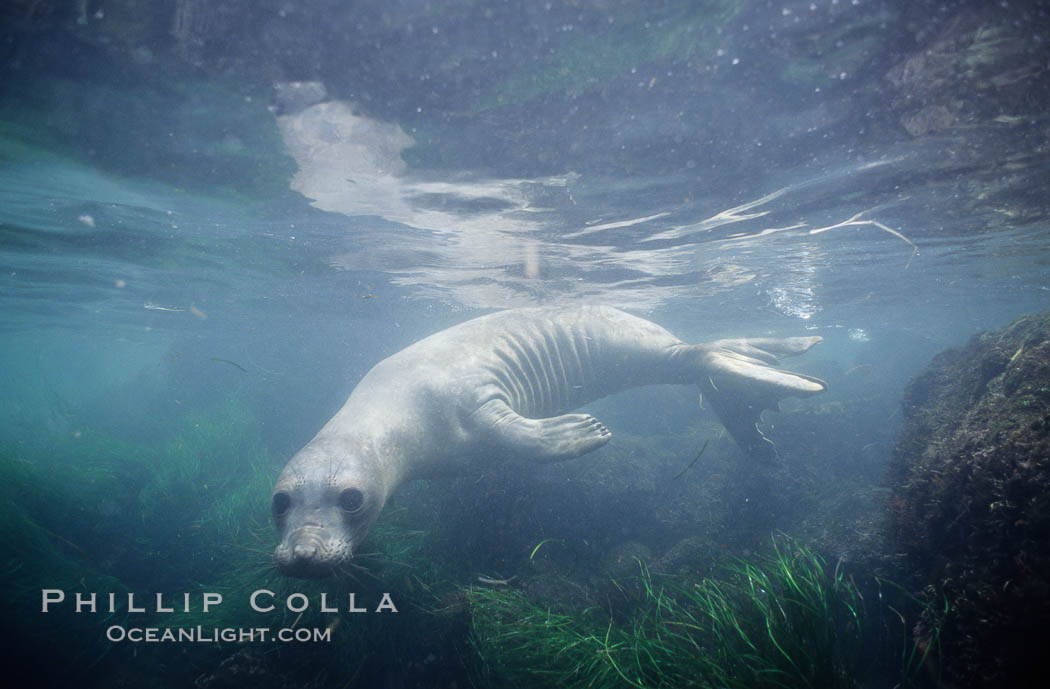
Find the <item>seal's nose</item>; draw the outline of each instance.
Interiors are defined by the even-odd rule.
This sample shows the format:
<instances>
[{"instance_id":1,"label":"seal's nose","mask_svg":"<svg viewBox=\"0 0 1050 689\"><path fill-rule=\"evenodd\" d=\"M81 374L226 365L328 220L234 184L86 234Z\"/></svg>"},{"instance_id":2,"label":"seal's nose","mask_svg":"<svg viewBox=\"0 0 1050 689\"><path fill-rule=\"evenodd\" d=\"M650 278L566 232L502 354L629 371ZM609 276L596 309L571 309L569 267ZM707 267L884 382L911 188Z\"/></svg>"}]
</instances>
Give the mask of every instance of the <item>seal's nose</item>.
<instances>
[{"instance_id":1,"label":"seal's nose","mask_svg":"<svg viewBox=\"0 0 1050 689\"><path fill-rule=\"evenodd\" d=\"M331 557L331 548L327 546L324 535L313 527L304 527L294 532L282 540L275 551L275 562L279 571L288 576L311 579L322 578L332 575L334 562Z\"/></svg>"},{"instance_id":2,"label":"seal's nose","mask_svg":"<svg viewBox=\"0 0 1050 689\"><path fill-rule=\"evenodd\" d=\"M316 557L318 550L316 543L297 543L293 549L293 561L302 562L313 560Z\"/></svg>"}]
</instances>

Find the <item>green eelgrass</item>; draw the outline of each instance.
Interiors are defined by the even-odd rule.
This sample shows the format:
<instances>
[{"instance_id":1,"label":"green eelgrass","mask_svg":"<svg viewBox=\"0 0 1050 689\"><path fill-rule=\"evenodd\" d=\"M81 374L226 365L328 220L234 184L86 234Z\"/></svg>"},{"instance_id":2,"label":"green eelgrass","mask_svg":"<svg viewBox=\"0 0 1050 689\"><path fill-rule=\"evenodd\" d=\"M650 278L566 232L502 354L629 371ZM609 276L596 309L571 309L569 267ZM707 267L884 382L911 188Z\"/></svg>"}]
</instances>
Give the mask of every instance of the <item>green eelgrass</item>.
<instances>
[{"instance_id":1,"label":"green eelgrass","mask_svg":"<svg viewBox=\"0 0 1050 689\"><path fill-rule=\"evenodd\" d=\"M116 577L87 562L78 536L62 529L53 516L69 522L77 517L67 501L74 499L72 491L55 492L48 484L47 478L31 463L0 453L0 585L0 602L5 612L0 630L11 665L21 662L35 666L35 680L41 687L77 672L88 673L96 669L113 647L100 641L100 632L105 625L122 623L126 617L126 586ZM120 601L113 613L104 611L97 615L77 614L71 605L55 606L43 613L42 592L44 588L65 591L70 601L76 592L95 591L114 592Z\"/></svg>"},{"instance_id":2,"label":"green eelgrass","mask_svg":"<svg viewBox=\"0 0 1050 689\"><path fill-rule=\"evenodd\" d=\"M726 580L704 579L681 597L676 609L668 608L668 614L680 618L669 622L685 643L696 643L698 635L703 642L705 673L711 686L844 688L856 686L856 672L862 660L864 637L864 602L856 586L837 565L830 573L822 559L798 543L774 541L773 555L757 562L739 560L727 566Z\"/></svg>"},{"instance_id":3,"label":"green eelgrass","mask_svg":"<svg viewBox=\"0 0 1050 689\"><path fill-rule=\"evenodd\" d=\"M533 560L537 553L543 545L553 542L557 542L564 543L564 539L554 538L548 538L539 542L533 549L530 554L529 560Z\"/></svg>"},{"instance_id":4,"label":"green eelgrass","mask_svg":"<svg viewBox=\"0 0 1050 689\"><path fill-rule=\"evenodd\" d=\"M252 627L332 629L331 643L262 646L273 667L299 663L343 686L350 679L381 674L387 648L428 648L433 639L465 634L464 622L447 615L425 614L440 607L454 587L424 550L424 533L410 529L413 520L397 509L388 509L343 576L315 583L281 577L273 567L272 552L277 536L269 514L270 490L281 464L259 439L253 417L246 407L234 400L209 410L193 411L171 422L170 431L149 444L124 442L86 428L78 435L54 439L43 452L0 453L0 575L4 578L0 600L10 615L3 631L20 638L18 653L37 664L47 657L69 659L46 665L53 682L88 686L120 665L170 666L184 684L199 672L214 668L229 649L223 644L198 645L188 657L186 644L117 645L106 640L104 631L113 624L147 627L220 629ZM76 613L72 603L77 593L98 593L101 608L108 593L116 593L117 612ZM41 588L65 590L67 602L41 614ZM289 594L298 592L308 595L311 607L300 615L284 605ZM253 590L273 591L262 603L275 605L273 611L257 612L248 605ZM205 614L201 609L202 593L221 593L224 602ZM401 614L373 612L387 591ZM154 613L153 600L158 592L175 613ZM323 613L319 600L322 592L339 613ZM369 615L349 611L350 591ZM128 613L127 593L148 611ZM184 593L190 594L190 612L181 611Z\"/></svg>"},{"instance_id":5,"label":"green eelgrass","mask_svg":"<svg viewBox=\"0 0 1050 689\"><path fill-rule=\"evenodd\" d=\"M726 566L723 576L693 583L670 579L660 584L641 562L641 592L628 616L615 621L601 608L590 608L572 616L536 606L521 592L474 588L469 591L472 614L472 642L483 660L489 681L504 686L667 688L689 686L733 689L792 688L829 689L856 687L864 672L865 610L862 593L840 567L829 568L819 556L790 539L775 539L772 555L752 561L738 560Z\"/></svg>"}]
</instances>

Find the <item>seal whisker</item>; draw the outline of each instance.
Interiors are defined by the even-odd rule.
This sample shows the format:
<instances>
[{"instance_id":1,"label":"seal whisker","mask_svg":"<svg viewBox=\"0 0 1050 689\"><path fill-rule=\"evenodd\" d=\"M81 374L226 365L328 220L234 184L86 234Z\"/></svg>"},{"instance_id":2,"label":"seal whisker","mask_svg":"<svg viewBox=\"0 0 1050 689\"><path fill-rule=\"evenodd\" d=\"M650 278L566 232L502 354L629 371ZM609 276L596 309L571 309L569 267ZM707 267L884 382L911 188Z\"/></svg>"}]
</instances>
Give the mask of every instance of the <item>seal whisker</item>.
<instances>
[{"instance_id":1,"label":"seal whisker","mask_svg":"<svg viewBox=\"0 0 1050 689\"><path fill-rule=\"evenodd\" d=\"M239 544L233 544L232 547L248 552L257 553L268 557L272 555L272 551L262 549L262 548L251 547Z\"/></svg>"},{"instance_id":2,"label":"seal whisker","mask_svg":"<svg viewBox=\"0 0 1050 689\"><path fill-rule=\"evenodd\" d=\"M362 559L367 557L369 564L382 565L390 565L408 568L412 566L409 563L380 557L370 557L363 555L359 555L355 558Z\"/></svg>"},{"instance_id":3,"label":"seal whisker","mask_svg":"<svg viewBox=\"0 0 1050 689\"><path fill-rule=\"evenodd\" d=\"M278 571L272 562L265 564L259 564L252 566L245 566L242 570L245 576L249 576L253 578L270 577L277 575Z\"/></svg>"},{"instance_id":4,"label":"seal whisker","mask_svg":"<svg viewBox=\"0 0 1050 689\"><path fill-rule=\"evenodd\" d=\"M360 572L378 581L379 577L366 567L352 562L348 562L344 565L351 567Z\"/></svg>"},{"instance_id":5,"label":"seal whisker","mask_svg":"<svg viewBox=\"0 0 1050 689\"><path fill-rule=\"evenodd\" d=\"M346 565L350 563L344 563L344 564L336 567L334 571L338 577L348 579L357 584L361 584L361 579L352 572L349 569ZM358 568L363 570L363 568Z\"/></svg>"}]
</instances>

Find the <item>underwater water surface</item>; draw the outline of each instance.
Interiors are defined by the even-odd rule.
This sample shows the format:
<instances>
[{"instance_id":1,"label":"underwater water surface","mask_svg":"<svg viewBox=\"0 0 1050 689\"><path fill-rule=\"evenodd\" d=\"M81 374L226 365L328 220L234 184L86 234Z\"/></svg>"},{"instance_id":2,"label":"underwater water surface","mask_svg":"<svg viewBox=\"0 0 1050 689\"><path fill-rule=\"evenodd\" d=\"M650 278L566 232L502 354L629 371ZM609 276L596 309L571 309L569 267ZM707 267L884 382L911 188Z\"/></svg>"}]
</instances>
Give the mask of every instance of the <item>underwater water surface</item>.
<instances>
[{"instance_id":1,"label":"underwater water surface","mask_svg":"<svg viewBox=\"0 0 1050 689\"><path fill-rule=\"evenodd\" d=\"M939 352L1050 306L1050 86L1047 3L843 1L481 2L56 2L14 2L4 9L0 61L0 431L3 501L5 634L45 686L243 686L248 676L265 686L683 686L750 686L771 676L787 686L940 686L929 646L941 602L885 542L884 524L905 386ZM337 582L302 582L277 575L269 493L284 462L315 435L372 365L425 336L499 308L611 305L656 322L691 344L727 337L822 336L821 345L787 367L828 381L829 392L766 412L762 426L782 458L773 468L750 463L691 387L633 389L587 406L614 434L608 447L562 465L494 465L479 476L411 483L389 503L357 567ZM333 632L333 641L291 644L113 642L105 630L115 625L314 628ZM41 589L120 594L113 613L40 612ZM313 604L304 615L280 607L268 618L246 607L248 593L307 591ZM189 613L130 612L126 593L194 597ZM398 613L348 613L346 590L373 611L386 591L398 603ZM731 638L734 618L754 625L763 641ZM226 599L218 614L201 612L201 595L220 590ZM327 591L344 603L336 614L319 611L317 596ZM669 633L713 618L707 636Z\"/></svg>"}]
</instances>

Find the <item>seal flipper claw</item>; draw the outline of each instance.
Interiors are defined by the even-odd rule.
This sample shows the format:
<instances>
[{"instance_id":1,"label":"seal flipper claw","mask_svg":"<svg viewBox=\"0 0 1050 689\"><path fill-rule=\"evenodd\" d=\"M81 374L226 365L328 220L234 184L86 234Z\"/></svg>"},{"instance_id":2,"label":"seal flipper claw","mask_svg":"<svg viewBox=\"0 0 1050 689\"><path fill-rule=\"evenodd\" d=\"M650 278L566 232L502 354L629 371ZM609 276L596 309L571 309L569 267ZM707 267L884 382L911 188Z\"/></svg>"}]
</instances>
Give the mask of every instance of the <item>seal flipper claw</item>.
<instances>
[{"instance_id":1,"label":"seal flipper claw","mask_svg":"<svg viewBox=\"0 0 1050 689\"><path fill-rule=\"evenodd\" d=\"M478 424L487 428L490 443L519 459L527 459L545 463L571 459L595 450L608 442L612 434L600 421L588 414L567 414L541 419L532 419L521 416L502 400L490 400L479 408L474 417Z\"/></svg>"}]
</instances>

